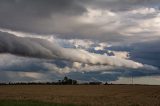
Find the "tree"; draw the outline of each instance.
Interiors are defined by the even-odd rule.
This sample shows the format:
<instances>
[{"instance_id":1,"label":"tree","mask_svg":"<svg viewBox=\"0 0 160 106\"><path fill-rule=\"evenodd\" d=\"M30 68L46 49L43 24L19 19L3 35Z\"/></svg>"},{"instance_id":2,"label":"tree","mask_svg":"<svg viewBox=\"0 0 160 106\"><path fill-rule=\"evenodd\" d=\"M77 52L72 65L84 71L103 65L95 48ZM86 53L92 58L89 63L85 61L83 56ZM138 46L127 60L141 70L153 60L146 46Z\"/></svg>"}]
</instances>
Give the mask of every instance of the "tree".
<instances>
[{"instance_id":1,"label":"tree","mask_svg":"<svg viewBox=\"0 0 160 106\"><path fill-rule=\"evenodd\" d=\"M77 84L77 81L75 80L69 79L69 78L65 76L63 80L61 82L62 84L67 85L73 85Z\"/></svg>"}]
</instances>

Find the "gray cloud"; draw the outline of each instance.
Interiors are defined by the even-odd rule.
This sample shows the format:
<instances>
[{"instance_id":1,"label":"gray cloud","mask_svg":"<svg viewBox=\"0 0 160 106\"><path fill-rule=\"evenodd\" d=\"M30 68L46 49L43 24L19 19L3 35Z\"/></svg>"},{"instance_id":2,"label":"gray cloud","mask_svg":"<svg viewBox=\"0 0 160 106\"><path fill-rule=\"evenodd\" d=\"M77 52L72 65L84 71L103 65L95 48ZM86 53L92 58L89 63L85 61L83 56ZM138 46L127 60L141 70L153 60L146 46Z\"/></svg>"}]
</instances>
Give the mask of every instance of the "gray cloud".
<instances>
[{"instance_id":1,"label":"gray cloud","mask_svg":"<svg viewBox=\"0 0 160 106\"><path fill-rule=\"evenodd\" d=\"M53 25L58 23L56 22L58 18L61 20L68 19L73 16L81 15L82 13L86 12L86 9L77 1L79 0L34 0L36 1L28 0L1 0L0 3L0 27L8 28L16 30L21 30L30 32L45 33L49 32L50 34L51 30L47 30L47 28L51 27L54 27L55 26ZM48 21L54 21L50 24L53 26L50 26L50 25ZM54 32L53 28L51 29L53 30L52 32Z\"/></svg>"},{"instance_id":2,"label":"gray cloud","mask_svg":"<svg viewBox=\"0 0 160 106\"><path fill-rule=\"evenodd\" d=\"M34 0L36 1L30 0L0 0L0 27L18 31L38 33L41 34L56 34L57 37L70 39L73 38L87 39L91 39L103 41L119 42L123 41L133 42L140 39L138 38L147 34L151 37L152 35L157 36L158 29L156 29L156 24L158 19L157 17L159 9L158 4L158 0L131 0L133 1L127 0ZM132 41L132 37L128 36L132 34L136 39ZM145 26L151 23L150 21L154 21L151 26ZM139 33L139 36L135 35ZM146 25L142 24L146 23ZM146 39L150 39L149 37ZM134 29L136 30L129 30Z\"/></svg>"},{"instance_id":3,"label":"gray cloud","mask_svg":"<svg viewBox=\"0 0 160 106\"><path fill-rule=\"evenodd\" d=\"M128 45L123 45L119 46L121 45L113 46L108 48L109 50L122 51L128 51L130 54L130 58L134 60L138 61L144 64L148 64L158 67L160 67L159 63L160 61L159 62L160 58L160 50L159 46L160 42L158 38L157 40L153 40L149 41L140 42Z\"/></svg>"},{"instance_id":4,"label":"gray cloud","mask_svg":"<svg viewBox=\"0 0 160 106\"><path fill-rule=\"evenodd\" d=\"M135 62L131 60L127 60L125 59L108 56L101 55L97 54L89 53L88 51L82 50L73 49L67 48L63 48L56 44L56 42L50 42L46 40L37 38L36 38L16 37L16 36L5 33L1 33L0 36L1 37L0 42L0 52L3 53L9 53L22 56L36 57L39 58L53 59L55 58L67 60L74 62L80 62L85 64L89 64L98 65L98 64L116 66L121 67L140 68L144 66L140 63Z\"/></svg>"},{"instance_id":5,"label":"gray cloud","mask_svg":"<svg viewBox=\"0 0 160 106\"><path fill-rule=\"evenodd\" d=\"M21 60L13 61L5 63L0 60L0 70L15 71L43 70L57 70L54 72L66 73L75 74L71 72L74 72L78 75L84 76L81 72L87 72L86 77L92 76L98 79L102 76L98 75L104 71L113 70L122 67L125 72L125 76L132 74L139 76L144 76L149 74L145 72L148 69L156 73L148 73L151 74L159 73L154 71L159 67L159 50L157 45L159 45L159 36L160 20L159 15L160 11L159 6L159 0L33 0L0 0L0 53L8 53L20 56L26 56ZM64 41L68 39L92 40L94 44L87 47L83 46L81 50L75 49L77 45L70 44L62 41L62 37ZM108 54L108 49L114 50L113 56L119 50L124 51L130 54L130 58L131 60L119 58L112 56L104 56L103 54L107 52ZM96 48L95 46L95 41L102 41L117 46L109 48L102 48L98 43ZM117 74L112 76L115 80L122 75ZM57 39L46 38L50 36L58 36L58 42ZM21 61L24 65L17 67L17 66ZM61 43L65 48L58 45L57 42ZM5 77L10 75L4 72ZM108 75L103 75L103 78L110 76ZM131 72L125 71L126 67ZM28 60L32 64L26 64ZM129 68L137 68L136 71ZM21 74L21 78L26 77ZM3 57L7 59L8 55ZM153 66L145 65L146 64L154 65ZM32 58L40 58L37 60ZM96 50L94 49L103 49L101 50ZM123 55L122 53L116 55ZM47 73L48 76L51 76Z\"/></svg>"},{"instance_id":6,"label":"gray cloud","mask_svg":"<svg viewBox=\"0 0 160 106\"><path fill-rule=\"evenodd\" d=\"M131 52L132 59L136 60L140 62L143 62L144 63L153 65L157 67L160 67L159 63L160 61L160 49L159 47L160 41L158 40L154 41L139 43L132 45L133 50Z\"/></svg>"},{"instance_id":7,"label":"gray cloud","mask_svg":"<svg viewBox=\"0 0 160 106\"><path fill-rule=\"evenodd\" d=\"M49 60L43 59L39 59L24 57L20 57L12 55L5 54L1 54L0 67L2 78L1 76L1 81L27 81L50 81L57 80L63 78L64 74L72 78L83 81L114 81L119 79L119 77L132 77L130 76L138 77L158 75L160 74L159 70L151 69L151 66L146 66L145 64L145 68L135 69L123 67L119 67L102 65L91 65L83 66L83 63L76 63L76 64L69 61L64 61L57 59Z\"/></svg>"},{"instance_id":8,"label":"gray cloud","mask_svg":"<svg viewBox=\"0 0 160 106\"><path fill-rule=\"evenodd\" d=\"M141 7L144 6L144 7L147 6L152 6L157 4L158 3L160 2L157 0L81 0L84 2L88 5L92 7L97 8L110 9L112 11L121 12L131 10L135 8Z\"/></svg>"},{"instance_id":9,"label":"gray cloud","mask_svg":"<svg viewBox=\"0 0 160 106\"><path fill-rule=\"evenodd\" d=\"M34 0L36 1L28 0L1 0L0 7L0 12L2 13L6 13L6 15L8 15L16 17L17 14L19 18L24 17L25 17L29 16L30 18L36 16L42 18L48 18L49 15L49 17L53 14L59 14L74 15L78 14L78 15L86 11L86 9L77 1L79 0L44 0Z\"/></svg>"},{"instance_id":10,"label":"gray cloud","mask_svg":"<svg viewBox=\"0 0 160 106\"><path fill-rule=\"evenodd\" d=\"M21 72L5 71L1 71L0 78L1 78L1 82L9 83L10 82L45 82L54 81L58 81L58 79L62 79L62 75L60 78L59 76L49 72Z\"/></svg>"}]
</instances>

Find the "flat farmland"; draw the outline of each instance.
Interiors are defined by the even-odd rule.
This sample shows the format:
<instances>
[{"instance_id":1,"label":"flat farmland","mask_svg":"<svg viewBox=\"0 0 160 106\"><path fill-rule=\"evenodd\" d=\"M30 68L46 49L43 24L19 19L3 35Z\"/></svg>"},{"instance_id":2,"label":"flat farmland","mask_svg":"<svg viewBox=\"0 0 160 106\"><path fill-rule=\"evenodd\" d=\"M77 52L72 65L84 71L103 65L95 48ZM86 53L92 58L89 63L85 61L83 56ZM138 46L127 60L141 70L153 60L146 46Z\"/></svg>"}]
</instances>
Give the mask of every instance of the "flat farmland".
<instances>
[{"instance_id":1,"label":"flat farmland","mask_svg":"<svg viewBox=\"0 0 160 106\"><path fill-rule=\"evenodd\" d=\"M160 106L160 86L139 85L1 85L0 88L0 100L19 100L17 101L26 100L40 101L47 102L65 104L71 104L89 106Z\"/></svg>"}]
</instances>

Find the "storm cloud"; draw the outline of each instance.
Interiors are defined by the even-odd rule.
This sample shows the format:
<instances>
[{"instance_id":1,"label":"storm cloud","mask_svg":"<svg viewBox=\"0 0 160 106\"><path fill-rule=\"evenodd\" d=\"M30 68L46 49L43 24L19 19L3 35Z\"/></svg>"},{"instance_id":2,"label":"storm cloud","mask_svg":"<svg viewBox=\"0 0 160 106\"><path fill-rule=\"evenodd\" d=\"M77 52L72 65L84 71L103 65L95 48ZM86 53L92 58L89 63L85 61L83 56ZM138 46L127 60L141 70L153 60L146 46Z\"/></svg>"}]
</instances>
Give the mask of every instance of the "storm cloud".
<instances>
[{"instance_id":1,"label":"storm cloud","mask_svg":"<svg viewBox=\"0 0 160 106\"><path fill-rule=\"evenodd\" d=\"M65 74L73 78L81 80L112 80L116 81L121 77L128 77L132 76L136 77L151 76L159 75L159 71L160 65L159 66L160 51L158 46L160 37L160 4L159 0L0 0L0 70L3 74L1 79L8 81L15 79L14 81L23 79L27 81L32 80L36 81L41 80L54 80L60 78Z\"/></svg>"},{"instance_id":2,"label":"storm cloud","mask_svg":"<svg viewBox=\"0 0 160 106\"><path fill-rule=\"evenodd\" d=\"M8 29L25 32L35 33L47 35L45 34L56 34L57 37L67 39L77 38L80 39L92 39L100 41L117 42L130 42L141 41L142 39L147 40L152 39L151 35L156 37L159 36L159 23L159 16L158 18L159 11L158 0L131 0L133 1L127 0L112 0L114 1L108 0L34 0L36 1L30 0L0 0L0 28ZM150 34L150 37L145 35Z\"/></svg>"},{"instance_id":3,"label":"storm cloud","mask_svg":"<svg viewBox=\"0 0 160 106\"><path fill-rule=\"evenodd\" d=\"M1 37L0 42L0 52L3 53L9 53L22 56L35 57L40 58L53 59L55 58L68 60L74 62L80 62L86 64L90 64L97 65L95 64L108 65L121 67L138 68L142 67L144 66L140 63L137 63L131 60L121 59L123 58L118 58L110 56L106 56L92 53L87 52L89 51L67 48L63 48L59 46L56 42L50 42L46 40L37 38L33 38L19 37L5 33L1 33L0 36Z\"/></svg>"}]
</instances>

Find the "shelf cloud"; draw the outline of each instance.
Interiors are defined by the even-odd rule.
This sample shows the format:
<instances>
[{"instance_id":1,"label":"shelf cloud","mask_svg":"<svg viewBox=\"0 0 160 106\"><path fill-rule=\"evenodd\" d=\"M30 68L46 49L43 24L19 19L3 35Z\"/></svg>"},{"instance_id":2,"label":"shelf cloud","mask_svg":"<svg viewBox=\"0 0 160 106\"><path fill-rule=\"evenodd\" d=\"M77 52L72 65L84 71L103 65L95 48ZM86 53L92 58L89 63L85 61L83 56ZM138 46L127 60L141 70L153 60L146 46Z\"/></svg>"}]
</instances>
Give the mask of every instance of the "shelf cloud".
<instances>
[{"instance_id":1,"label":"shelf cloud","mask_svg":"<svg viewBox=\"0 0 160 106\"><path fill-rule=\"evenodd\" d=\"M111 56L107 56L98 54L91 53L87 51L78 49L66 48L61 47L55 42L48 41L44 39L35 38L25 37L17 37L17 36L6 33L0 33L0 52L3 53L8 53L21 56L32 57L38 58L53 59L55 58L62 59L74 62L78 62L86 64L101 65L108 65L122 67L135 68L139 68L144 66L141 63L135 62L131 60L124 59Z\"/></svg>"},{"instance_id":2,"label":"shelf cloud","mask_svg":"<svg viewBox=\"0 0 160 106\"><path fill-rule=\"evenodd\" d=\"M0 70L4 74L3 79L5 80L5 75L8 80L16 79L17 75L22 79L29 80L36 80L36 78L40 80L49 78L53 81L52 76L57 79L66 74L76 79L80 77L85 80L97 79L98 80L118 80L119 77L125 77L133 75L134 76L144 76L159 75L160 71L160 64L159 66L160 58L160 51L159 47L160 43L160 9L160 0L0 0ZM14 76L10 75L14 73Z\"/></svg>"}]
</instances>

